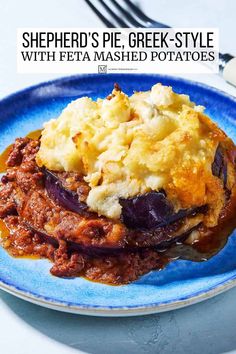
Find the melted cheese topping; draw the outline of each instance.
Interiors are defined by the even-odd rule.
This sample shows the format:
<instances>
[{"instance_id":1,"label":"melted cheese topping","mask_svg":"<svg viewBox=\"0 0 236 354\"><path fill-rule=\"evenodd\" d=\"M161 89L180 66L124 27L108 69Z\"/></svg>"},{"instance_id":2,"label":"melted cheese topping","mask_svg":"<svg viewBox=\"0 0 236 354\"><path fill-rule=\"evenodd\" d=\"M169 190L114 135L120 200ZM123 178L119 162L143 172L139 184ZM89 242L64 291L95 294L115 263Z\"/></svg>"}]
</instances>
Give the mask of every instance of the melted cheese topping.
<instances>
[{"instance_id":1,"label":"melted cheese topping","mask_svg":"<svg viewBox=\"0 0 236 354\"><path fill-rule=\"evenodd\" d=\"M218 142L225 137L224 133L206 116L202 113L203 107L193 104L186 95L179 95L173 92L172 88L157 84L152 87L150 91L135 93L130 97L115 88L108 98L95 101L87 97L80 98L70 103L63 111L59 118L47 122L42 133L41 146L37 156L37 162L39 166L46 166L49 170L62 171L76 171L81 173L91 189L86 202L91 210L111 218L119 218L121 213L119 197L128 198L154 190L165 189L168 197L174 204L176 209L207 204L213 207L207 221L209 225L215 225L224 200L222 184L219 179L212 175L211 168Z\"/></svg>"}]
</instances>

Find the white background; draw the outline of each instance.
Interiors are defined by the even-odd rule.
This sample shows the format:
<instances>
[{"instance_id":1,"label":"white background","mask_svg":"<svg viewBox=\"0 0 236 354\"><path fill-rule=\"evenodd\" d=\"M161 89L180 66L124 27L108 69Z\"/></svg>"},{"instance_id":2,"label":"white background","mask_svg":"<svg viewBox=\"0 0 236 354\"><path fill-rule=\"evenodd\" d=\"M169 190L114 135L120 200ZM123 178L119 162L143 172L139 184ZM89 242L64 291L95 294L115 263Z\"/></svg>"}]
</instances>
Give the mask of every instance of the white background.
<instances>
[{"instance_id":1,"label":"white background","mask_svg":"<svg viewBox=\"0 0 236 354\"><path fill-rule=\"evenodd\" d=\"M65 314L45 309L22 301L0 291L0 354L40 354L55 353L59 354L84 352L89 353L181 353L199 353L203 354L228 352L236 349L236 288L203 303L169 313L136 318L120 319L92 318ZM87 6L83 0L0 0L0 98L27 86L56 77L58 75L28 74L16 74L16 27L103 27L101 23ZM146 13L152 17L176 27L220 27L220 44L221 52L228 52L236 55L236 0L199 0L195 1L177 0L142 0L141 4ZM229 85L218 75L193 75L188 78L207 83L236 96L236 88Z\"/></svg>"}]
</instances>

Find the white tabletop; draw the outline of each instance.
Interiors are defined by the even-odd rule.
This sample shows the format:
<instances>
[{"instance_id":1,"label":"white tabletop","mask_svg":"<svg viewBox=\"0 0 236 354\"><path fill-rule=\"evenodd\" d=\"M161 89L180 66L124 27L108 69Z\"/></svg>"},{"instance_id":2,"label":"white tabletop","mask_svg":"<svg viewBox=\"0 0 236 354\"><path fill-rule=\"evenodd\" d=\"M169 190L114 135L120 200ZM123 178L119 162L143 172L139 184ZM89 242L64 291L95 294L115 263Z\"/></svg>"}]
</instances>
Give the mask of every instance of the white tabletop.
<instances>
[{"instance_id":1,"label":"white tabletop","mask_svg":"<svg viewBox=\"0 0 236 354\"><path fill-rule=\"evenodd\" d=\"M173 312L134 318L113 319L109 318L100 318L71 315L46 309L33 305L0 291L0 352L4 354L81 353L152 353L223 353L236 350L236 288L203 303ZM90 10L83 0L42 0L38 1L26 0L0 0L0 98L24 87L56 77L56 75L25 75L16 73L16 27L102 27L103 25ZM221 52L227 52L236 55L235 37L236 31L235 19L236 9L236 0L200 0L196 1L176 0L145 0L139 1L146 13L155 18L172 26L181 27L220 27L220 44ZM219 75L181 75L191 79L203 82L236 96L236 88L224 82Z\"/></svg>"}]
</instances>

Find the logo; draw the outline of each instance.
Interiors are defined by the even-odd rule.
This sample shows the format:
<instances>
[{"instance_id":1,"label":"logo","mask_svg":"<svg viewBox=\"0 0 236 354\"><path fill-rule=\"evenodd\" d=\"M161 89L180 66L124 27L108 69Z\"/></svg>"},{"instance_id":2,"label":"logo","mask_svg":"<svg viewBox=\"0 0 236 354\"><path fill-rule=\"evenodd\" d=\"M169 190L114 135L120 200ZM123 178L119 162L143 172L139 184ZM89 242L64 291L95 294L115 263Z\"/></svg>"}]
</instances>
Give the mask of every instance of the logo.
<instances>
[{"instance_id":1,"label":"logo","mask_svg":"<svg viewBox=\"0 0 236 354\"><path fill-rule=\"evenodd\" d=\"M98 73L105 74L107 73L107 65L98 65Z\"/></svg>"}]
</instances>

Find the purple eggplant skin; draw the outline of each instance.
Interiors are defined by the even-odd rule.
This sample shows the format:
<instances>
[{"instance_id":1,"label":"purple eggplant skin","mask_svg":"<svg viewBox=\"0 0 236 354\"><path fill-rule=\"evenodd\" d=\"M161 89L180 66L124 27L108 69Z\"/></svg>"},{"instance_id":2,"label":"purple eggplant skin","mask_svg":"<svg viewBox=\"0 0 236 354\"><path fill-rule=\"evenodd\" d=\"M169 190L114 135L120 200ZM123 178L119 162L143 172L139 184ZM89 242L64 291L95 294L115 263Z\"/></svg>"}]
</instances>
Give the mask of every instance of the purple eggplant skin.
<instances>
[{"instance_id":1,"label":"purple eggplant skin","mask_svg":"<svg viewBox=\"0 0 236 354\"><path fill-rule=\"evenodd\" d=\"M198 224L186 232L176 237L171 238L156 245L148 246L142 247L144 246L128 247L130 246L122 247L109 247L87 246L71 241L67 241L68 253L76 252L90 256L105 256L114 255L112 256L118 255L122 253L141 252L147 250L153 250L163 252L168 249L172 246L177 243L183 243L187 239L191 232L197 229L200 224ZM54 237L48 234L44 231L39 230L31 225L25 222L26 227L32 232L38 235L41 241L52 245L53 247L58 248L59 246L59 241Z\"/></svg>"},{"instance_id":2,"label":"purple eggplant skin","mask_svg":"<svg viewBox=\"0 0 236 354\"><path fill-rule=\"evenodd\" d=\"M50 198L54 200L57 203L66 209L79 214L86 215L88 214L87 210L88 206L84 203L80 201L76 192L66 189L56 175L52 172L44 168L43 170L45 186L47 192Z\"/></svg>"},{"instance_id":3,"label":"purple eggplant skin","mask_svg":"<svg viewBox=\"0 0 236 354\"><path fill-rule=\"evenodd\" d=\"M231 195L231 190L227 188L227 164L223 149L221 145L219 144L216 150L215 156L214 160L212 164L212 174L222 180L225 192L226 200L229 200Z\"/></svg>"},{"instance_id":4,"label":"purple eggplant skin","mask_svg":"<svg viewBox=\"0 0 236 354\"><path fill-rule=\"evenodd\" d=\"M120 198L119 202L122 207L121 218L122 222L129 228L136 229L151 230L160 227L164 227L173 223L188 216L193 216L198 213L206 213L207 209L207 205L186 209L182 209L175 213L173 205L168 200L164 191L162 190L158 192L153 191L136 197L126 199Z\"/></svg>"},{"instance_id":5,"label":"purple eggplant skin","mask_svg":"<svg viewBox=\"0 0 236 354\"><path fill-rule=\"evenodd\" d=\"M215 176L220 178L222 169L223 169L224 163L224 155L223 150L220 144L219 144L216 150L216 151L213 163L212 164L212 174Z\"/></svg>"},{"instance_id":6,"label":"purple eggplant skin","mask_svg":"<svg viewBox=\"0 0 236 354\"><path fill-rule=\"evenodd\" d=\"M221 179L222 179L223 183L225 189L227 189L227 164L225 160L224 151L221 145L219 144L216 150L216 151L213 163L212 164L212 174L217 177Z\"/></svg>"},{"instance_id":7,"label":"purple eggplant skin","mask_svg":"<svg viewBox=\"0 0 236 354\"><path fill-rule=\"evenodd\" d=\"M119 199L119 202L122 207L121 217L122 221L127 227L132 229L139 228L151 229L156 226L158 226L164 222L168 218L170 218L173 213L173 206L167 199L164 191L156 192L153 191L136 197L126 199L122 198Z\"/></svg>"}]
</instances>

